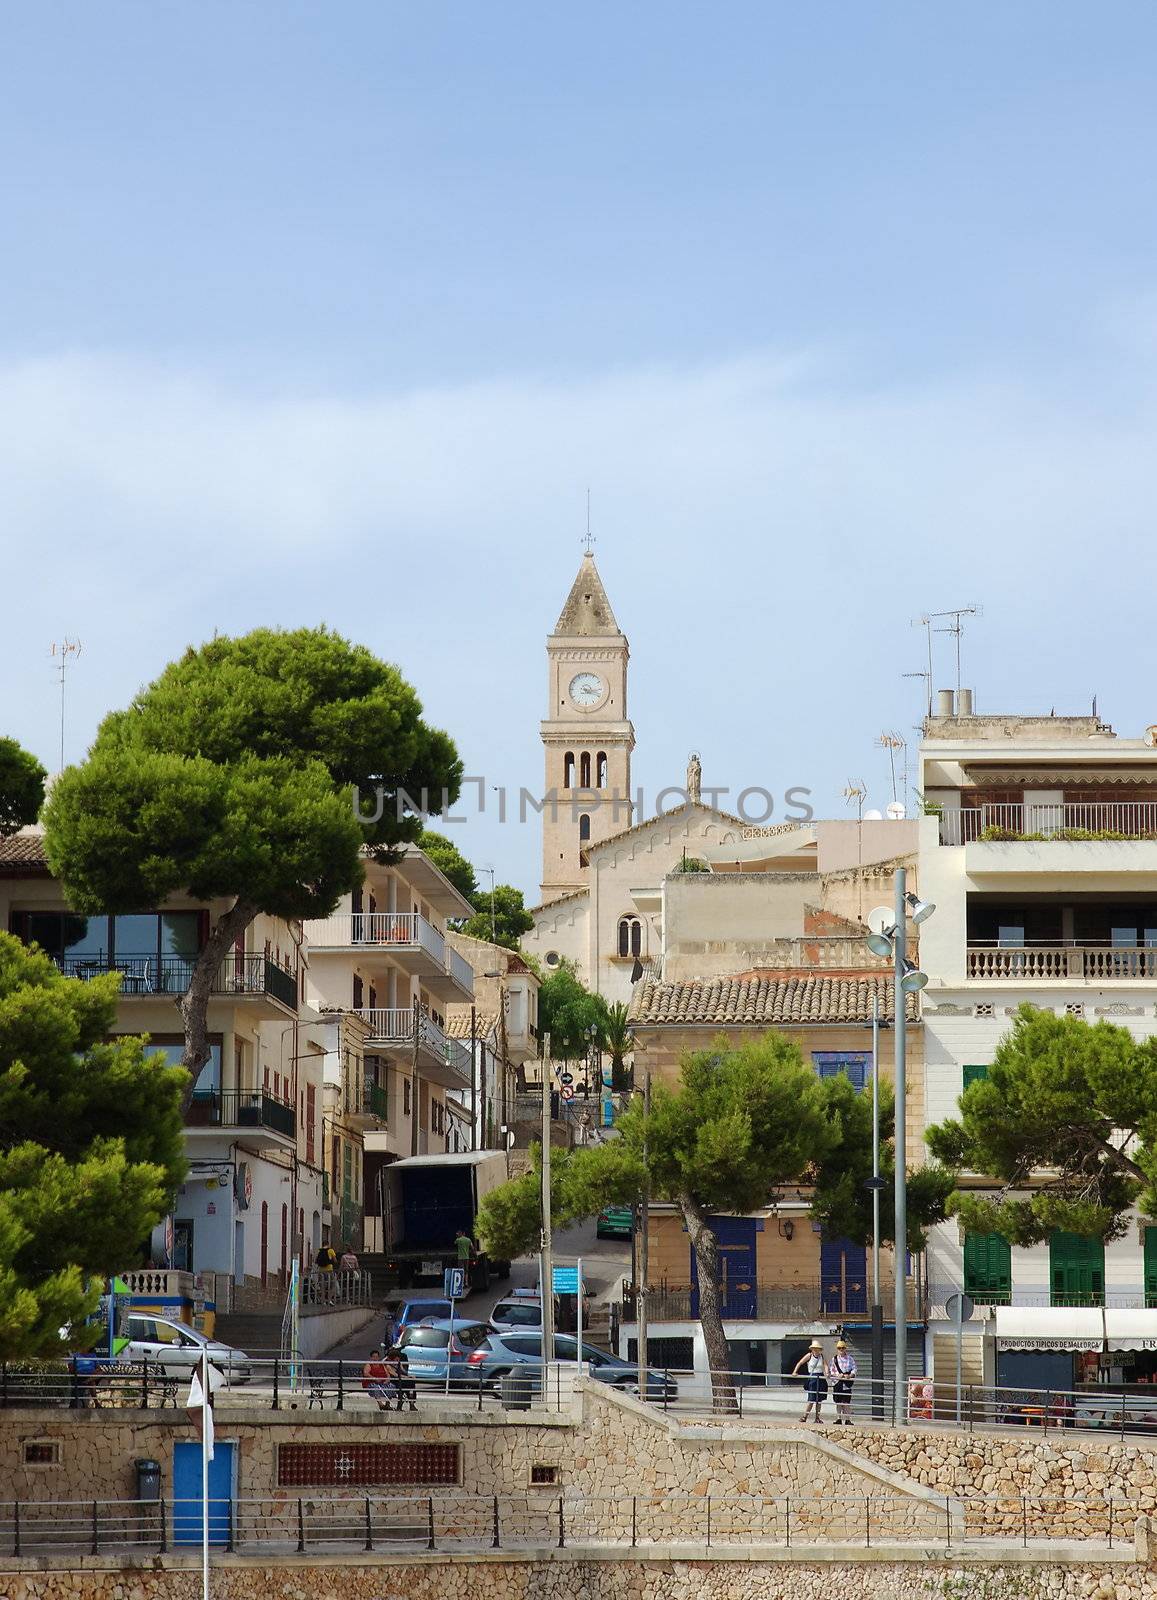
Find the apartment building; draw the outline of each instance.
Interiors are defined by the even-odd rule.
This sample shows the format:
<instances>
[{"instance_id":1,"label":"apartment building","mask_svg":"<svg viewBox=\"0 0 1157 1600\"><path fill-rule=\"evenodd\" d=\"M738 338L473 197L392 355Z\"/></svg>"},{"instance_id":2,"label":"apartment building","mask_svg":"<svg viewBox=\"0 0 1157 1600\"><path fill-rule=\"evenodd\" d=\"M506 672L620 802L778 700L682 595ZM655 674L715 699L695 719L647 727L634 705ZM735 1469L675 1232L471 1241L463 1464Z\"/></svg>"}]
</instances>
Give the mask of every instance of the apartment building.
<instances>
[{"instance_id":1,"label":"apartment building","mask_svg":"<svg viewBox=\"0 0 1157 1600\"><path fill-rule=\"evenodd\" d=\"M930 816L921 820L920 881L922 894L937 903L937 914L922 927L921 961L931 980L923 995L927 1118L934 1122L955 1114L963 1087L985 1072L1020 1003L1093 1020L1107 1018L1143 1040L1157 1031L1157 732L1125 740L1096 717L981 716L974 712L971 691L963 690L958 705L947 691L926 726L920 757L920 784ZM930 1251L932 1358L938 1368L955 1364L955 1342L942 1320L946 1295L963 1286L979 1306L964 1342L965 1375L970 1381L1060 1388L1157 1376L1157 1267L1157 1229L1137 1216L1123 1238L1108 1243L1058 1233L1045 1245L1023 1250L996 1236L966 1236L954 1222L937 1229Z\"/></svg>"},{"instance_id":2,"label":"apartment building","mask_svg":"<svg viewBox=\"0 0 1157 1600\"><path fill-rule=\"evenodd\" d=\"M681 1054L708 1047L720 1034L736 1043L772 1028L793 1039L821 1077L843 1072L861 1090L870 1087L873 1008L880 1018L880 1072L887 1082L893 1073L894 1003L890 970L865 947L862 917L875 905L891 902L895 865L915 866L916 825L900 821L857 824L813 822L791 829L744 829L744 837L704 847L705 871L670 873L653 891L640 891L638 910L652 916L661 938L659 958L645 969L632 998L635 1082L677 1079ZM808 1193L794 1188L768 1195L768 1203L750 1216L717 1218L725 1327L734 1366L757 1383L791 1370L814 1336L829 1336L837 1326L868 1363L871 1298L868 1250L845 1239L826 1238L810 1214ZM653 1206L650 1215L648 1306L650 1359L700 1371L707 1366L698 1317L697 1269L682 1219L674 1207ZM922 1026L914 997L908 997L906 1023L912 1103L908 1159L921 1159ZM908 1356L910 1371L923 1370L924 1304L920 1261L908 1269ZM892 1369L895 1348L893 1255L889 1249L882 1258L886 1372ZM629 1350L636 1335L633 1295L627 1295L624 1330Z\"/></svg>"},{"instance_id":3,"label":"apartment building","mask_svg":"<svg viewBox=\"0 0 1157 1600\"><path fill-rule=\"evenodd\" d=\"M447 920L471 916L473 908L418 846L400 846L387 864L367 857L363 887L346 897L331 916L304 924L307 953L306 996L331 1031L327 1078L330 1107L326 1148L331 1200L331 1229L335 1244L351 1237L370 1252L380 1248L379 1171L403 1156L449 1152L463 1144L462 1117L456 1099L472 1089L471 1047L449 1025L448 1014L455 1001L468 1007L474 996L474 971L448 938ZM357 1029L337 1021L344 1016L357 1019Z\"/></svg>"},{"instance_id":4,"label":"apartment building","mask_svg":"<svg viewBox=\"0 0 1157 1600\"><path fill-rule=\"evenodd\" d=\"M214 983L208 1015L211 1056L197 1081L185 1121L189 1174L174 1203L171 1266L195 1272L211 1271L253 1288L285 1284L293 1258L305 1259L321 1232L323 1195L321 1148L322 1054L309 1037L308 1018L301 1008L302 931L275 918L259 917L225 959ZM155 1049L178 1061L183 1051L183 1030L177 1006L211 922L226 903L204 904L177 895L162 906L127 915L79 915L68 907L61 885L51 875L38 831L26 830L0 842L0 926L50 954L65 974L82 980L113 970L122 976L116 1032L149 1035Z\"/></svg>"},{"instance_id":5,"label":"apartment building","mask_svg":"<svg viewBox=\"0 0 1157 1600\"><path fill-rule=\"evenodd\" d=\"M538 978L519 953L493 942L452 932L448 943L469 963L474 975L474 1002L469 1006L459 1002L449 1005L447 1025L454 1036L470 1042L476 1056L475 1092L458 1091L457 1099L475 1126L473 1149L504 1148L503 1133L513 1122L519 1086L525 1084L527 1069L538 1057Z\"/></svg>"}]
</instances>

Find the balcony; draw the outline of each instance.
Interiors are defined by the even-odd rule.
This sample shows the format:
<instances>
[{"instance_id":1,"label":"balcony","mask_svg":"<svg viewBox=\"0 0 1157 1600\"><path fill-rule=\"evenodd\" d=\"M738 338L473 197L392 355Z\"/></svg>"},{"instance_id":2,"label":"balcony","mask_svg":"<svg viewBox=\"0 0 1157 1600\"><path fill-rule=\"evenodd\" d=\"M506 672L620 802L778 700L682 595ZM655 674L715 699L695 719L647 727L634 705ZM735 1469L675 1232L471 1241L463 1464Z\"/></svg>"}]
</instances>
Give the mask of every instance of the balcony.
<instances>
[{"instance_id":1,"label":"balcony","mask_svg":"<svg viewBox=\"0 0 1157 1600\"><path fill-rule=\"evenodd\" d=\"M469 1047L448 1038L431 1016L419 1013L417 1037L415 1041L415 1015L412 1008L357 1008L356 1013L369 1023L372 1031L367 1041L367 1049L387 1052L396 1058L411 1059L416 1043L420 1076L447 1088L469 1088L471 1081L471 1057Z\"/></svg>"},{"instance_id":2,"label":"balcony","mask_svg":"<svg viewBox=\"0 0 1157 1600\"><path fill-rule=\"evenodd\" d=\"M350 1084L347 1091L346 1121L362 1131L378 1127L387 1121L388 1111L387 1089L372 1080L365 1080L361 1085Z\"/></svg>"},{"instance_id":3,"label":"balcony","mask_svg":"<svg viewBox=\"0 0 1157 1600\"><path fill-rule=\"evenodd\" d=\"M809 1324L819 1322L871 1323L871 1295L866 1286L812 1282L788 1286L736 1285L722 1290L724 1320L755 1321L794 1324ZM649 1322L688 1322L698 1320L698 1292L690 1286L673 1286L665 1283L647 1290L647 1311ZM906 1284L908 1322L919 1323L925 1321L925 1303L913 1282ZM888 1282L881 1291L885 1324L893 1324L895 1288ZM623 1318L632 1320L636 1313L636 1290L623 1287Z\"/></svg>"},{"instance_id":4,"label":"balcony","mask_svg":"<svg viewBox=\"0 0 1157 1600\"><path fill-rule=\"evenodd\" d=\"M177 996L187 991L196 959L192 956L144 954L118 954L115 959L103 952L54 957L58 968L67 976L84 980L112 971L121 974L121 998ZM271 1000L292 1013L297 1011L298 986L296 977L260 953L227 956L212 984L212 995L242 999L251 998Z\"/></svg>"},{"instance_id":5,"label":"balcony","mask_svg":"<svg viewBox=\"0 0 1157 1600\"><path fill-rule=\"evenodd\" d=\"M1080 945L1058 942L1018 946L972 943L966 951L966 972L969 979L1023 983L1041 981L1081 982L1154 981L1157 977L1157 946L1133 946Z\"/></svg>"},{"instance_id":6,"label":"balcony","mask_svg":"<svg viewBox=\"0 0 1157 1600\"><path fill-rule=\"evenodd\" d=\"M447 948L443 934L418 913L380 912L358 912L305 921L304 930L312 954L354 956L363 967L396 967L423 980L428 988L441 998L469 1000L473 994L474 972L458 953Z\"/></svg>"},{"instance_id":7,"label":"balcony","mask_svg":"<svg viewBox=\"0 0 1157 1600\"><path fill-rule=\"evenodd\" d=\"M1030 802L990 804L977 807L945 807L940 814L940 844L963 845L974 843L1059 842L1106 842L1157 841L1157 801L1109 801L1093 803Z\"/></svg>"},{"instance_id":8,"label":"balcony","mask_svg":"<svg viewBox=\"0 0 1157 1600\"><path fill-rule=\"evenodd\" d=\"M196 1090L185 1116L186 1135L191 1145L198 1143L198 1136L211 1135L218 1138L223 1130L244 1130L247 1142L257 1146L266 1145L279 1148L296 1140L296 1114L293 1106L262 1090L211 1090Z\"/></svg>"}]
</instances>

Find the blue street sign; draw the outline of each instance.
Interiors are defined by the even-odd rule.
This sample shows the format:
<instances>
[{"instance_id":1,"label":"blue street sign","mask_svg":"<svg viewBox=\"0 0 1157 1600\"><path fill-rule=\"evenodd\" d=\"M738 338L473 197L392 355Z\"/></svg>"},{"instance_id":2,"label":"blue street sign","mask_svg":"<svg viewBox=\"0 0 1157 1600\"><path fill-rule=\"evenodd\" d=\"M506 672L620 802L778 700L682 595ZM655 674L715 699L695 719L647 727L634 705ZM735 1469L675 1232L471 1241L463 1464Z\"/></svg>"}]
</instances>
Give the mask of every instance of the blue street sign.
<instances>
[{"instance_id":1,"label":"blue street sign","mask_svg":"<svg viewBox=\"0 0 1157 1600\"><path fill-rule=\"evenodd\" d=\"M553 1292L565 1294L578 1294L578 1266L554 1266L552 1272Z\"/></svg>"},{"instance_id":2,"label":"blue street sign","mask_svg":"<svg viewBox=\"0 0 1157 1600\"><path fill-rule=\"evenodd\" d=\"M444 1268L444 1297L453 1301L464 1298L467 1292L466 1281L466 1269L461 1267Z\"/></svg>"}]
</instances>

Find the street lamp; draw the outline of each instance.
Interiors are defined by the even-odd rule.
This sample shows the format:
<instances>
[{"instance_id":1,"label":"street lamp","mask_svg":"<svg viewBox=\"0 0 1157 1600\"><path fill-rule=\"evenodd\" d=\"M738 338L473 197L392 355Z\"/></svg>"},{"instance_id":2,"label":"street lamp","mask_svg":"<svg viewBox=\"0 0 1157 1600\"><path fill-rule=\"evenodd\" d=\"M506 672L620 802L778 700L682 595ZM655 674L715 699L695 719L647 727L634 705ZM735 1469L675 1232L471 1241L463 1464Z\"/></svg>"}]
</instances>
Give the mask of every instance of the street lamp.
<instances>
[{"instance_id":1,"label":"street lamp","mask_svg":"<svg viewBox=\"0 0 1157 1600\"><path fill-rule=\"evenodd\" d=\"M929 979L906 955L907 918L918 924L928 919L936 907L906 890L906 868L898 867L895 873L894 912L883 909L871 916L872 930L865 938L870 951L881 958L892 957L894 969L895 1185L894 1249L895 1253L895 1359L894 1424L902 1427L907 1421L907 1309L906 1282L907 1201L906 1180L906 1014L907 996L925 987ZM878 1161L873 1169L878 1176Z\"/></svg>"}]
</instances>

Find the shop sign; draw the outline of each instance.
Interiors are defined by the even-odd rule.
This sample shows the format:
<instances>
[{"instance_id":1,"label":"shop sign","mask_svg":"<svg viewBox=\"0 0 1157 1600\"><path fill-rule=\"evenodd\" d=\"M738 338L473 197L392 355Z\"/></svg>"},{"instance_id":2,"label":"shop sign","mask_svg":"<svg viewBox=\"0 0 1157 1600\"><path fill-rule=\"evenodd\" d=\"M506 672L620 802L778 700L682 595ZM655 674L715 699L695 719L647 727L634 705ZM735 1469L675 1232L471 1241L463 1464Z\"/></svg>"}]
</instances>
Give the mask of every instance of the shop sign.
<instances>
[{"instance_id":1,"label":"shop sign","mask_svg":"<svg viewBox=\"0 0 1157 1600\"><path fill-rule=\"evenodd\" d=\"M1015 1350L1076 1352L1091 1351L1100 1353L1105 1342L1099 1337L1064 1336L1059 1334L1034 1337L1016 1336L997 1338L998 1349Z\"/></svg>"}]
</instances>

